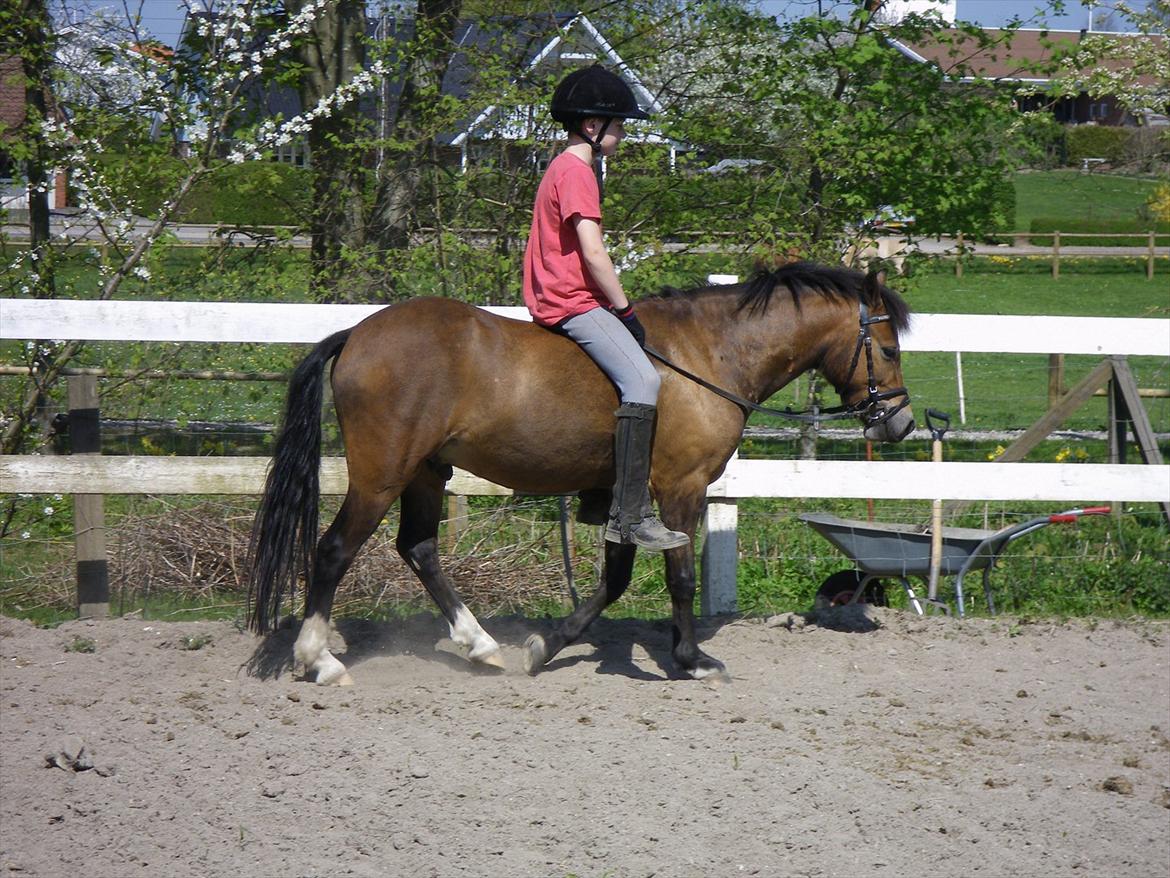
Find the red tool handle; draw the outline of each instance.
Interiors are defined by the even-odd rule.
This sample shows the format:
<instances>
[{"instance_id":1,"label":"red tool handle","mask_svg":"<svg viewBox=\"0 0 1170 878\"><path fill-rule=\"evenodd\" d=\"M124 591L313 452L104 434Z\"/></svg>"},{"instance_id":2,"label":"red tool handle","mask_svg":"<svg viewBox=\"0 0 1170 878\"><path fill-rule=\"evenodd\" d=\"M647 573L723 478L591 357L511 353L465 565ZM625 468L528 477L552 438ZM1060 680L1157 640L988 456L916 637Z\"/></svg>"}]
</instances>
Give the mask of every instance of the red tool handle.
<instances>
[{"instance_id":1,"label":"red tool handle","mask_svg":"<svg viewBox=\"0 0 1170 878\"><path fill-rule=\"evenodd\" d=\"M1064 523L1073 522L1082 515L1091 515L1108 514L1112 512L1112 508L1108 506L1099 506L1073 510L1049 516L1049 523Z\"/></svg>"}]
</instances>

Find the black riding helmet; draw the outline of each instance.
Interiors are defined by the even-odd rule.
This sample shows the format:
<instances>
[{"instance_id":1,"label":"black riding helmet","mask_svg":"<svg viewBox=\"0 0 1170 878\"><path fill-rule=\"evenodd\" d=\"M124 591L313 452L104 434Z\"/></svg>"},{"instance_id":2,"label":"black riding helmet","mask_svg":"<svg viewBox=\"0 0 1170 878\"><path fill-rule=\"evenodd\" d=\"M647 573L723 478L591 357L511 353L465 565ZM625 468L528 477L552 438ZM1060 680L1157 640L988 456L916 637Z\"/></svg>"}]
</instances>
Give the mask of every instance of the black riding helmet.
<instances>
[{"instance_id":1,"label":"black riding helmet","mask_svg":"<svg viewBox=\"0 0 1170 878\"><path fill-rule=\"evenodd\" d=\"M632 90L621 78L598 64L568 73L555 89L551 105L551 114L553 119L563 124L566 130L577 133L589 142L595 152L600 150L600 143L610 119L617 118L649 119L649 114L640 108ZM581 120L591 117L598 117L608 120L595 140L590 140L580 129Z\"/></svg>"}]
</instances>

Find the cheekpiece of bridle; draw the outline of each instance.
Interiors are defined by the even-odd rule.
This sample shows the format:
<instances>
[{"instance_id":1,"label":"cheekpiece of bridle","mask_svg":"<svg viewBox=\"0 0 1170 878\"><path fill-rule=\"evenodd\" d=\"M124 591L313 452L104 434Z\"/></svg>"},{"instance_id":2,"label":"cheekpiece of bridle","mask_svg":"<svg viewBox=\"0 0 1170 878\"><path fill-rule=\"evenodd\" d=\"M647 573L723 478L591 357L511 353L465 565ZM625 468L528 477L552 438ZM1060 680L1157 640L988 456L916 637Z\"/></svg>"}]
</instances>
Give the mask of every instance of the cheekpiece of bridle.
<instances>
[{"instance_id":1,"label":"cheekpiece of bridle","mask_svg":"<svg viewBox=\"0 0 1170 878\"><path fill-rule=\"evenodd\" d=\"M850 378L856 370L863 350L866 358L867 386L866 396L850 404L824 408L815 407L805 411L794 411L790 408L775 409L752 402L707 381L676 364L649 346L645 346L645 352L676 372L712 392L736 404L748 414L753 411L784 419L807 423L863 417L865 428L881 425L910 404L909 393L904 386L881 391L876 386L870 326L889 321L889 315L870 316L868 305L859 301L859 332L848 373ZM900 397L898 404L883 407L881 403Z\"/></svg>"},{"instance_id":2,"label":"cheekpiece of bridle","mask_svg":"<svg viewBox=\"0 0 1170 878\"><path fill-rule=\"evenodd\" d=\"M864 412L866 427L880 425L909 404L909 394L904 386L883 391L879 391L876 386L872 352L873 342L869 327L878 323L887 322L891 319L888 314L870 316L868 306L863 302L859 302L859 328L858 339L847 375L852 376L856 368L863 347L866 358L867 382L867 394L865 398L842 408L846 412L845 416L856 415ZM897 397L902 397L896 405L883 407L878 404Z\"/></svg>"}]
</instances>

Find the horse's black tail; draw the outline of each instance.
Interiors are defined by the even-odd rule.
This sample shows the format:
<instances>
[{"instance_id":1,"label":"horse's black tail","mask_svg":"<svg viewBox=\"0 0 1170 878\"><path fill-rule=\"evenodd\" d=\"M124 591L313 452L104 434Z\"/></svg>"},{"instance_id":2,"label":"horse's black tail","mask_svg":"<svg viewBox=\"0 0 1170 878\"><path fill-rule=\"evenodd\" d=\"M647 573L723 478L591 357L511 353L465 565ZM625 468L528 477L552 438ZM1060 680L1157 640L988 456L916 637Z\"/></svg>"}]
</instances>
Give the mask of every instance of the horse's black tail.
<instances>
[{"instance_id":1,"label":"horse's black tail","mask_svg":"<svg viewBox=\"0 0 1170 878\"><path fill-rule=\"evenodd\" d=\"M291 378L282 429L278 437L263 496L253 525L247 563L250 576L248 625L255 632L269 631L277 624L284 592L294 595L297 575L304 575L308 584L311 578L318 530L319 470L321 454L321 415L325 364L341 352L351 332L345 329L321 341L296 368Z\"/></svg>"}]
</instances>

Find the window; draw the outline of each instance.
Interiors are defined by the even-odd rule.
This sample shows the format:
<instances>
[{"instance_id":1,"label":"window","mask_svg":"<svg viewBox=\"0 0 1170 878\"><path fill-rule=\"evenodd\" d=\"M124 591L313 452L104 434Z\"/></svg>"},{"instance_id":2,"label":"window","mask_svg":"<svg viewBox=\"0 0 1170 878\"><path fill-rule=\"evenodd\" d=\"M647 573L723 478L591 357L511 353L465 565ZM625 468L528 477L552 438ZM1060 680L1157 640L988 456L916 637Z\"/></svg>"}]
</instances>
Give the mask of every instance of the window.
<instances>
[{"instance_id":1,"label":"window","mask_svg":"<svg viewBox=\"0 0 1170 878\"><path fill-rule=\"evenodd\" d=\"M307 142L301 139L277 146L274 151L273 160L280 163L289 164L301 168L309 166L309 151Z\"/></svg>"},{"instance_id":2,"label":"window","mask_svg":"<svg viewBox=\"0 0 1170 878\"><path fill-rule=\"evenodd\" d=\"M7 152L0 150L0 183L10 183L21 179L19 163Z\"/></svg>"}]
</instances>

